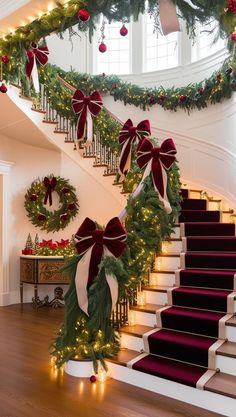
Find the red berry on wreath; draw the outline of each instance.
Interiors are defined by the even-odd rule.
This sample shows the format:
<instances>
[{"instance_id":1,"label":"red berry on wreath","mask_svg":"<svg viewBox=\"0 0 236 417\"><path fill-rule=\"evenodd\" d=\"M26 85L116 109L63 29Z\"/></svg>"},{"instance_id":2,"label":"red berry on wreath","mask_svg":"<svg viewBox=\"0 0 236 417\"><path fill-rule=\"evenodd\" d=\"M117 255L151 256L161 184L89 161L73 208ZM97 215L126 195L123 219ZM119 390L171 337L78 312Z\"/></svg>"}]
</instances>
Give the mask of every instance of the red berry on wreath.
<instances>
[{"instance_id":1,"label":"red berry on wreath","mask_svg":"<svg viewBox=\"0 0 236 417\"><path fill-rule=\"evenodd\" d=\"M68 210L73 210L77 207L76 206L74 203L69 203L71 204L68 204Z\"/></svg>"},{"instance_id":2,"label":"red berry on wreath","mask_svg":"<svg viewBox=\"0 0 236 417\"><path fill-rule=\"evenodd\" d=\"M0 92L5 93L8 91L7 87L3 82L0 87Z\"/></svg>"},{"instance_id":3,"label":"red berry on wreath","mask_svg":"<svg viewBox=\"0 0 236 417\"><path fill-rule=\"evenodd\" d=\"M227 11L229 11L231 13L236 14L236 0L229 0L227 7Z\"/></svg>"},{"instance_id":4,"label":"red berry on wreath","mask_svg":"<svg viewBox=\"0 0 236 417\"><path fill-rule=\"evenodd\" d=\"M198 91L199 95L203 95L204 91L203 87L199 88Z\"/></svg>"},{"instance_id":5,"label":"red berry on wreath","mask_svg":"<svg viewBox=\"0 0 236 417\"><path fill-rule=\"evenodd\" d=\"M41 221L45 221L46 220L46 216L44 214L40 213L38 216L38 220Z\"/></svg>"},{"instance_id":6,"label":"red berry on wreath","mask_svg":"<svg viewBox=\"0 0 236 417\"><path fill-rule=\"evenodd\" d=\"M1 61L5 64L6 64L10 61L10 57L7 55L5 55L1 57Z\"/></svg>"},{"instance_id":7,"label":"red berry on wreath","mask_svg":"<svg viewBox=\"0 0 236 417\"><path fill-rule=\"evenodd\" d=\"M128 34L128 30L124 24L123 25L120 30L120 35L122 36L126 36Z\"/></svg>"},{"instance_id":8,"label":"red berry on wreath","mask_svg":"<svg viewBox=\"0 0 236 417\"><path fill-rule=\"evenodd\" d=\"M78 17L81 21L85 22L89 20L91 15L90 14L88 10L84 9L80 9L78 12Z\"/></svg>"},{"instance_id":9,"label":"red berry on wreath","mask_svg":"<svg viewBox=\"0 0 236 417\"><path fill-rule=\"evenodd\" d=\"M99 51L102 53L106 52L107 48L106 44L103 42L99 45Z\"/></svg>"},{"instance_id":10,"label":"red berry on wreath","mask_svg":"<svg viewBox=\"0 0 236 417\"><path fill-rule=\"evenodd\" d=\"M90 376L90 382L92 383L96 382L97 379L95 375L91 375L93 376Z\"/></svg>"},{"instance_id":11,"label":"red berry on wreath","mask_svg":"<svg viewBox=\"0 0 236 417\"><path fill-rule=\"evenodd\" d=\"M67 194L71 191L67 188L64 188L61 190L63 194Z\"/></svg>"},{"instance_id":12,"label":"red berry on wreath","mask_svg":"<svg viewBox=\"0 0 236 417\"><path fill-rule=\"evenodd\" d=\"M31 202L32 201L36 201L38 197L36 194L32 194L30 197Z\"/></svg>"},{"instance_id":13,"label":"red berry on wreath","mask_svg":"<svg viewBox=\"0 0 236 417\"><path fill-rule=\"evenodd\" d=\"M69 214L65 213L61 215L60 218L60 219L64 221L68 220L68 215Z\"/></svg>"}]
</instances>

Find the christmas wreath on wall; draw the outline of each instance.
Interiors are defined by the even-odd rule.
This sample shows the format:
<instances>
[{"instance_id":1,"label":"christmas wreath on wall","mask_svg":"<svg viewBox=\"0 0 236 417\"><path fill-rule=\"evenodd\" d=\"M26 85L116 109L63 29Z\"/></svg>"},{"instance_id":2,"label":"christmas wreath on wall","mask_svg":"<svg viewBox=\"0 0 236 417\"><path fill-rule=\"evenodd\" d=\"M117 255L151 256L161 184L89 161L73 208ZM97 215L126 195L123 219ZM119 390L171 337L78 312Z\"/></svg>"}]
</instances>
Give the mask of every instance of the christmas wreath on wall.
<instances>
[{"instance_id":1,"label":"christmas wreath on wall","mask_svg":"<svg viewBox=\"0 0 236 417\"><path fill-rule=\"evenodd\" d=\"M68 180L58 176L56 177L52 174L41 180L39 179L33 181L30 187L26 192L24 206L27 212L27 215L33 224L42 230L46 230L48 232L54 232L65 228L73 218L77 215L79 207L77 196L76 196L74 187L70 185ZM59 206L57 210L50 211L47 207L47 205L52 206L53 191L57 193L59 197Z\"/></svg>"}]
</instances>

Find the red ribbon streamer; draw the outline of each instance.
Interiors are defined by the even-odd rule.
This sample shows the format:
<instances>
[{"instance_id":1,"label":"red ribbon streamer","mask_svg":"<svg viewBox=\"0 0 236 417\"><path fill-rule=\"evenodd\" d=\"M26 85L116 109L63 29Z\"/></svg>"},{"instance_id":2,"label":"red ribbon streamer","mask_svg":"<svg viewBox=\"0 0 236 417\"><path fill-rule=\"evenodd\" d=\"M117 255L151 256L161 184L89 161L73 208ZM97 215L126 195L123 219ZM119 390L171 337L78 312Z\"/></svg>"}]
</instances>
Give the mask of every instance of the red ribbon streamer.
<instances>
[{"instance_id":1,"label":"red ribbon streamer","mask_svg":"<svg viewBox=\"0 0 236 417\"><path fill-rule=\"evenodd\" d=\"M94 91L90 96L85 96L82 90L77 89L74 94L72 100L72 107L75 114L78 114L77 129L77 139L80 141L84 139L85 133L85 128L88 115L88 110L92 116L97 116L101 109L103 104L101 95L98 91ZM93 138L88 138L91 139Z\"/></svg>"},{"instance_id":2,"label":"red ribbon streamer","mask_svg":"<svg viewBox=\"0 0 236 417\"><path fill-rule=\"evenodd\" d=\"M52 190L53 192L57 184L57 180L54 176L51 180L47 177L45 177L43 183L45 187L46 188L47 188L44 200L44 201L45 206L47 204L47 200L49 200L49 204L51 207L52 203Z\"/></svg>"},{"instance_id":3,"label":"red ribbon streamer","mask_svg":"<svg viewBox=\"0 0 236 417\"><path fill-rule=\"evenodd\" d=\"M31 42L31 49L27 51L27 55L28 61L26 64L26 73L28 78L30 78L32 73L33 68L35 63L35 59L42 65L44 66L48 61L48 59L49 51L47 46L40 46L39 48L37 44L33 42L32 44Z\"/></svg>"},{"instance_id":4,"label":"red ribbon streamer","mask_svg":"<svg viewBox=\"0 0 236 417\"><path fill-rule=\"evenodd\" d=\"M122 145L122 149L120 157L119 165L119 169L121 174L125 174L130 169L131 161L131 146L136 142L140 141L143 137L151 135L150 124L149 120L144 120L140 122L137 126L133 126L133 123L131 119L128 119L125 123L122 129L119 134L119 143Z\"/></svg>"},{"instance_id":5,"label":"red ribbon streamer","mask_svg":"<svg viewBox=\"0 0 236 417\"><path fill-rule=\"evenodd\" d=\"M124 251L125 247L125 241L127 236L126 232L117 216L110 220L104 230L105 231L97 229L95 222L88 218L86 218L78 230L75 236L78 241L76 248L79 255L84 255L91 247L92 249L89 267L88 282L87 286L89 287L92 283L99 271L99 265L101 261L104 250L104 246L110 251L113 256L117 257L121 256Z\"/></svg>"},{"instance_id":6,"label":"red ribbon streamer","mask_svg":"<svg viewBox=\"0 0 236 417\"><path fill-rule=\"evenodd\" d=\"M138 152L137 163L141 169L145 168L150 162L151 166L151 172L154 185L155 189L159 192L163 199L165 195L165 188L163 179L163 175L162 166L167 170L169 170L176 158L175 156L177 151L174 143L171 138L165 139L161 146L162 147L154 147L150 141L144 138L140 143L138 147Z\"/></svg>"}]
</instances>

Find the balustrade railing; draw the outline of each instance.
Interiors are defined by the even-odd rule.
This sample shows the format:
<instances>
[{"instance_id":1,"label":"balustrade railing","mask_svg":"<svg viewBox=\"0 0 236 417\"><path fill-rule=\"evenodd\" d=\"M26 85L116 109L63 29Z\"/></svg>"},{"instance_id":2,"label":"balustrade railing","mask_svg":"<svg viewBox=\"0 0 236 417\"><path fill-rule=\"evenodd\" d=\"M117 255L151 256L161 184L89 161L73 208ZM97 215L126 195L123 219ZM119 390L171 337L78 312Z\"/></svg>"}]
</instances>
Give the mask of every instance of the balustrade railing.
<instances>
[{"instance_id":1,"label":"balustrade railing","mask_svg":"<svg viewBox=\"0 0 236 417\"><path fill-rule=\"evenodd\" d=\"M55 133L65 133L65 143L73 143L74 150L82 150L83 157L87 158L94 157L94 167L104 167L104 176L113 175L118 175L119 157L112 151L109 146L103 144L101 138L100 133L96 132L92 141L90 142L86 142L86 138L82 141L78 142L76 136L76 123L68 118L59 115L53 107L51 102L43 86L41 86L40 97L40 102L34 102L33 105L35 109L39 110L44 112L44 122L48 123L55 124Z\"/></svg>"}]
</instances>

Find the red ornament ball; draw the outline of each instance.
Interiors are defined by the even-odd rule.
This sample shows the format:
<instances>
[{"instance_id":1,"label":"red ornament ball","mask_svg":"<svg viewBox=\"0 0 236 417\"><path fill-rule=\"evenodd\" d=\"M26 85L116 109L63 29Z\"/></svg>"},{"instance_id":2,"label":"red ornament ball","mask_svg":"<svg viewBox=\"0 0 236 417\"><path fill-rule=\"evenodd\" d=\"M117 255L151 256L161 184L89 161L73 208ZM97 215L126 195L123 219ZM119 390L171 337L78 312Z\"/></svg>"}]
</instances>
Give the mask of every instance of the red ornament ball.
<instances>
[{"instance_id":1,"label":"red ornament ball","mask_svg":"<svg viewBox=\"0 0 236 417\"><path fill-rule=\"evenodd\" d=\"M68 220L68 215L69 214L65 213L61 215L60 218L63 222L64 221Z\"/></svg>"},{"instance_id":2,"label":"red ornament ball","mask_svg":"<svg viewBox=\"0 0 236 417\"><path fill-rule=\"evenodd\" d=\"M78 16L81 21L85 22L89 20L90 18L90 13L85 9L80 9L78 12Z\"/></svg>"},{"instance_id":3,"label":"red ornament ball","mask_svg":"<svg viewBox=\"0 0 236 417\"><path fill-rule=\"evenodd\" d=\"M187 98L187 96L185 95L180 95L179 100L182 104L183 103L186 102Z\"/></svg>"},{"instance_id":4,"label":"red ornament ball","mask_svg":"<svg viewBox=\"0 0 236 417\"><path fill-rule=\"evenodd\" d=\"M150 105L154 105L156 103L156 99L155 96L151 95L149 98L149 103Z\"/></svg>"},{"instance_id":5,"label":"red ornament ball","mask_svg":"<svg viewBox=\"0 0 236 417\"><path fill-rule=\"evenodd\" d=\"M92 375L90 378L90 382L92 383L96 382L97 379L95 375Z\"/></svg>"},{"instance_id":6,"label":"red ornament ball","mask_svg":"<svg viewBox=\"0 0 236 417\"><path fill-rule=\"evenodd\" d=\"M38 216L38 220L41 221L45 221L46 220L46 216L44 214L40 213Z\"/></svg>"},{"instance_id":7,"label":"red ornament ball","mask_svg":"<svg viewBox=\"0 0 236 417\"><path fill-rule=\"evenodd\" d=\"M5 55L1 57L1 61L5 64L6 64L10 61L10 57L7 55Z\"/></svg>"},{"instance_id":8,"label":"red ornament ball","mask_svg":"<svg viewBox=\"0 0 236 417\"><path fill-rule=\"evenodd\" d=\"M123 25L120 30L120 35L122 36L126 36L128 34L128 30L125 25Z\"/></svg>"},{"instance_id":9,"label":"red ornament ball","mask_svg":"<svg viewBox=\"0 0 236 417\"><path fill-rule=\"evenodd\" d=\"M6 85L4 84L3 83L0 87L0 92L2 93L6 93L8 90Z\"/></svg>"},{"instance_id":10,"label":"red ornament ball","mask_svg":"<svg viewBox=\"0 0 236 417\"><path fill-rule=\"evenodd\" d=\"M229 0L227 7L227 10L231 13L236 14L236 0Z\"/></svg>"},{"instance_id":11,"label":"red ornament ball","mask_svg":"<svg viewBox=\"0 0 236 417\"><path fill-rule=\"evenodd\" d=\"M106 52L107 48L106 44L103 42L99 45L99 51L102 53Z\"/></svg>"},{"instance_id":12,"label":"red ornament ball","mask_svg":"<svg viewBox=\"0 0 236 417\"><path fill-rule=\"evenodd\" d=\"M203 95L204 91L203 87L199 88L198 91L199 95Z\"/></svg>"},{"instance_id":13,"label":"red ornament ball","mask_svg":"<svg viewBox=\"0 0 236 417\"><path fill-rule=\"evenodd\" d=\"M236 41L236 31L235 31L231 33L231 40Z\"/></svg>"},{"instance_id":14,"label":"red ornament ball","mask_svg":"<svg viewBox=\"0 0 236 417\"><path fill-rule=\"evenodd\" d=\"M221 73L218 73L216 77L217 81L220 82L222 78L222 77Z\"/></svg>"}]
</instances>

